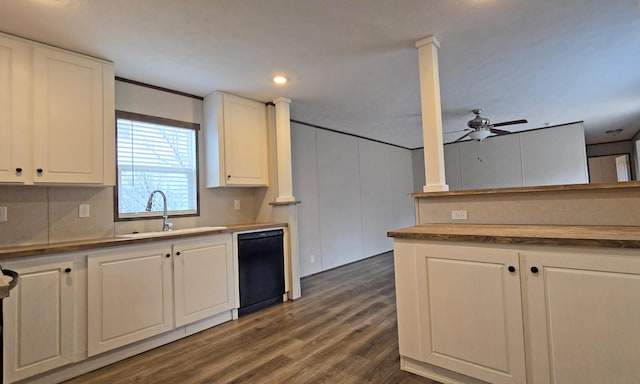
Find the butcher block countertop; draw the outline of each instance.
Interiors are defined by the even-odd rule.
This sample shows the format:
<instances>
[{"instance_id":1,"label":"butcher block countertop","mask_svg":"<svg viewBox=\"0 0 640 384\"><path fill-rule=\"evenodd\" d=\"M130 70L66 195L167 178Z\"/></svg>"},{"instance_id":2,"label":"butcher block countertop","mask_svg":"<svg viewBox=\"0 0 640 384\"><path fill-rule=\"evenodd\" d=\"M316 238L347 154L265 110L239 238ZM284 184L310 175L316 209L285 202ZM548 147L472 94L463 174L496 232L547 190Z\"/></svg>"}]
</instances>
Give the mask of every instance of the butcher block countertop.
<instances>
[{"instance_id":1,"label":"butcher block countertop","mask_svg":"<svg viewBox=\"0 0 640 384\"><path fill-rule=\"evenodd\" d=\"M541 186L519 187L481 189L449 191L427 192L412 193L411 196L415 198L432 198L470 196L479 196L477 195L488 196L502 194L524 194L546 192L559 192L598 191L619 190L625 190L640 189L640 181L630 181L628 182L604 183L576 184Z\"/></svg>"},{"instance_id":2,"label":"butcher block countertop","mask_svg":"<svg viewBox=\"0 0 640 384\"><path fill-rule=\"evenodd\" d=\"M288 223L255 223L253 224L229 225L222 229L213 230L188 233L179 233L161 236L161 237L151 235L132 238L114 237L54 243L7 247L0 248L0 262L4 259L29 256L79 251L84 249L103 248L114 246L152 242L221 233L228 233L282 227L287 227Z\"/></svg>"},{"instance_id":3,"label":"butcher block countertop","mask_svg":"<svg viewBox=\"0 0 640 384\"><path fill-rule=\"evenodd\" d=\"M424 224L387 232L387 236L399 239L405 239L439 241L477 242L492 244L516 244L594 247L625 248L640 248L640 227L632 226L577 226L555 225L495 225L473 224Z\"/></svg>"}]
</instances>

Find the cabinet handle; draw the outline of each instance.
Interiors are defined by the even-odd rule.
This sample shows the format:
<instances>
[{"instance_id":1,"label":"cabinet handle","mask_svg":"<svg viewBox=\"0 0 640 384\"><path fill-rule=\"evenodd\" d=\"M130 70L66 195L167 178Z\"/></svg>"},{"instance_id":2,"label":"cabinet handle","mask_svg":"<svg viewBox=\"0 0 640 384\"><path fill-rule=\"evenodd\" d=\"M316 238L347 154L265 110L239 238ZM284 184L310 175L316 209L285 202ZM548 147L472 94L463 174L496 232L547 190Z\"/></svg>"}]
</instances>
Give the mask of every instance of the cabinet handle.
<instances>
[{"instance_id":1,"label":"cabinet handle","mask_svg":"<svg viewBox=\"0 0 640 384\"><path fill-rule=\"evenodd\" d=\"M509 266L508 269L508 271L513 273L514 271L515 273L516 269L514 266Z\"/></svg>"},{"instance_id":2,"label":"cabinet handle","mask_svg":"<svg viewBox=\"0 0 640 384\"><path fill-rule=\"evenodd\" d=\"M181 253L179 250L177 253L176 251L176 256L180 256L181 254Z\"/></svg>"},{"instance_id":3,"label":"cabinet handle","mask_svg":"<svg viewBox=\"0 0 640 384\"><path fill-rule=\"evenodd\" d=\"M539 271L540 270L536 267L534 266L533 265L530 269L533 274L537 274Z\"/></svg>"},{"instance_id":4,"label":"cabinet handle","mask_svg":"<svg viewBox=\"0 0 640 384\"><path fill-rule=\"evenodd\" d=\"M73 270L71 268L67 268L63 271L68 274Z\"/></svg>"},{"instance_id":5,"label":"cabinet handle","mask_svg":"<svg viewBox=\"0 0 640 384\"><path fill-rule=\"evenodd\" d=\"M39 174L42 174L43 173L43 169L42 168L38 168L37 170L36 168L36 172Z\"/></svg>"},{"instance_id":6,"label":"cabinet handle","mask_svg":"<svg viewBox=\"0 0 640 384\"><path fill-rule=\"evenodd\" d=\"M168 253L166 254L166 258L170 258L171 255Z\"/></svg>"},{"instance_id":7,"label":"cabinet handle","mask_svg":"<svg viewBox=\"0 0 640 384\"><path fill-rule=\"evenodd\" d=\"M16 173L22 173L23 169L21 167L17 167L19 168L16 168Z\"/></svg>"}]
</instances>

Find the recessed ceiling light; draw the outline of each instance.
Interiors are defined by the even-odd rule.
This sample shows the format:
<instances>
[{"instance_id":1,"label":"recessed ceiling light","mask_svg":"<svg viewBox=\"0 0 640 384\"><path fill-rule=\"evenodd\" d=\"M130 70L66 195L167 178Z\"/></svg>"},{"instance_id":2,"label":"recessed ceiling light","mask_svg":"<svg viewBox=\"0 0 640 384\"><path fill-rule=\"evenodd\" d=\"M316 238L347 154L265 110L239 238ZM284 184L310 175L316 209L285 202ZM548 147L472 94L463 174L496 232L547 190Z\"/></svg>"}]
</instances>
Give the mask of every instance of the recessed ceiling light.
<instances>
[{"instance_id":1,"label":"recessed ceiling light","mask_svg":"<svg viewBox=\"0 0 640 384\"><path fill-rule=\"evenodd\" d=\"M273 81L277 84L281 85L287 83L288 79L284 76L280 75L273 77Z\"/></svg>"}]
</instances>

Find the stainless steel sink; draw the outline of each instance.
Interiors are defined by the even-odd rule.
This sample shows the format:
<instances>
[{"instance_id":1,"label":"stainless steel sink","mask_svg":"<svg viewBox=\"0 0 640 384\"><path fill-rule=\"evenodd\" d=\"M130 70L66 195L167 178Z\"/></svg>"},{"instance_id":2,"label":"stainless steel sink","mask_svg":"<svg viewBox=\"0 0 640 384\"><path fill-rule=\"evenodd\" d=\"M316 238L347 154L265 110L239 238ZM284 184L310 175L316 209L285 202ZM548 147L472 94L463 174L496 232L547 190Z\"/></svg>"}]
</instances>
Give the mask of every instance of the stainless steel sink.
<instances>
[{"instance_id":1,"label":"stainless steel sink","mask_svg":"<svg viewBox=\"0 0 640 384\"><path fill-rule=\"evenodd\" d=\"M222 226L212 226L210 227L197 227L191 228L179 229L168 231L143 232L137 233L118 235L114 236L117 238L131 238L154 237L159 237L175 235L194 233L215 231L224 230L228 227Z\"/></svg>"}]
</instances>

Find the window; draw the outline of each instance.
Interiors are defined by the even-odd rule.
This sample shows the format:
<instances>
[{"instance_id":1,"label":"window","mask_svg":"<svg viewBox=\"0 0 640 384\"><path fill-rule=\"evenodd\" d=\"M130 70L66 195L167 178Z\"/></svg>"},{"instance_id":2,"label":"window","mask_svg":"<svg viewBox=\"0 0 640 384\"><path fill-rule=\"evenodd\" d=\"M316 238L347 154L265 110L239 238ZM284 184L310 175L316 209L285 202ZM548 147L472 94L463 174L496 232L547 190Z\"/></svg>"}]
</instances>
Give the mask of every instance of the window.
<instances>
[{"instance_id":1,"label":"window","mask_svg":"<svg viewBox=\"0 0 640 384\"><path fill-rule=\"evenodd\" d=\"M171 216L182 215L198 215L198 191L197 138L198 124L179 121L121 111L116 111L117 139L117 186L115 196L117 211L116 220L161 216L163 209L162 196L155 194L151 212L146 211L147 202L153 190L160 190L166 194L168 211Z\"/></svg>"}]
</instances>

